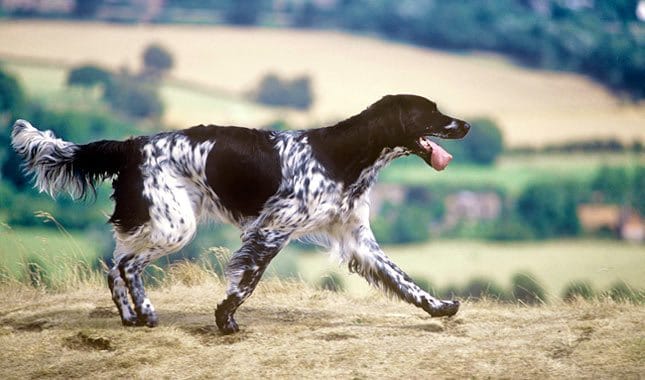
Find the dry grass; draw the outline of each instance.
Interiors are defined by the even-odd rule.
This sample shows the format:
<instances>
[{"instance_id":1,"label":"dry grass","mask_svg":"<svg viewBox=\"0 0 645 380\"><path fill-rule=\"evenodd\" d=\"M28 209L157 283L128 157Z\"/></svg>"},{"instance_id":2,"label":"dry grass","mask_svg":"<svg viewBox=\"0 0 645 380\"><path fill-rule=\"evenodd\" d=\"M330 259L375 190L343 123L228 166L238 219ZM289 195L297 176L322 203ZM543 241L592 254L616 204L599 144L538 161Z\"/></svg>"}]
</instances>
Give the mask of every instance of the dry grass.
<instances>
[{"instance_id":1,"label":"dry grass","mask_svg":"<svg viewBox=\"0 0 645 380\"><path fill-rule=\"evenodd\" d=\"M418 309L373 294L359 297L316 290L300 283L264 281L254 295L237 313L243 330L234 336L220 336L214 325L213 309L225 289L217 278L189 264L182 264L158 289L149 292L160 312L161 326L154 329L121 327L106 288L93 279L74 290L49 293L14 283L0 285L0 378L56 377L127 378L333 378L428 378L499 377L522 378L638 377L645 373L645 307L601 301L533 307L485 302L465 303L457 317L449 319L432 319Z\"/></svg>"},{"instance_id":2,"label":"dry grass","mask_svg":"<svg viewBox=\"0 0 645 380\"><path fill-rule=\"evenodd\" d=\"M626 141L645 138L645 104L634 105L624 104L599 85L579 75L532 70L518 67L496 56L480 54L456 55L368 38L330 32L218 27L152 25L122 25L89 23L4 21L0 26L0 56L37 58L64 65L94 62L116 68L125 65L135 68L139 65L142 49L151 42L160 42L173 53L177 64L171 75L179 81L187 81L205 88L218 89L219 93L240 95L254 87L266 72L275 71L288 77L307 73L314 79L315 105L311 113L267 112L244 104L232 111L218 99L195 100L193 95L180 91L166 91L165 97L178 105L169 104L169 121L179 126L208 122L223 124L237 124L244 122L256 127L276 117L291 119L304 125L344 118L361 110L384 94L401 92L422 94L435 99L446 110L461 116L486 115L498 121L504 130L509 145L538 145L570 139L583 139L615 136Z\"/></svg>"}]
</instances>

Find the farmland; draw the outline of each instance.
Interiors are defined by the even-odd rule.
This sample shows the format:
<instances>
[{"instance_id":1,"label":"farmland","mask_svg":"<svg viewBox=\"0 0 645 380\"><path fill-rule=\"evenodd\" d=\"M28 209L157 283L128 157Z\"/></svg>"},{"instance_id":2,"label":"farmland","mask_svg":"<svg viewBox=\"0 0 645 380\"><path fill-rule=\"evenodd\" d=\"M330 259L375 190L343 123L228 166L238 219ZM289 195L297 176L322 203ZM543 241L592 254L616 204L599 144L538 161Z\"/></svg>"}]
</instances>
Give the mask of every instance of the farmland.
<instances>
[{"instance_id":1,"label":"farmland","mask_svg":"<svg viewBox=\"0 0 645 380\"><path fill-rule=\"evenodd\" d=\"M100 232L4 225L0 219L0 378L68 377L191 377L353 378L538 377L638 377L645 373L644 305L613 301L601 293L620 281L637 290L645 289L645 253L643 246L602 239L549 240L505 243L462 240L441 240L382 248L408 274L436 289L461 288L475 278L485 278L509 290L513 274L527 272L546 289L545 304L529 307L520 304L466 300L456 318L432 319L418 309L387 299L326 254L288 247L272 264L257 291L239 311L240 334L221 337L214 326L213 309L226 290L223 281L208 269L189 262L152 268L157 276L149 282L150 296L160 313L161 325L158 329L122 329L112 304L98 258L109 250L109 226L100 226ZM490 117L501 126L508 147L539 146L578 139L617 138L628 144L645 138L645 103L627 103L582 76L523 68L495 55L477 53L447 53L366 37L321 31L192 26L142 25L28 21L0 23L0 64L19 78L29 97L51 108L109 112L96 89L69 88L64 84L69 67L90 62L120 71L124 66L137 71L145 45L158 41L175 56L175 67L160 88L166 108L163 123L171 128L210 122L258 127L281 118L298 128L325 125L360 111L385 93L412 92L435 98L443 110L464 117ZM515 198L529 183L550 178L589 181L602 165L631 167L645 163L642 153L503 155L494 166L482 167L455 162L443 173L435 173L419 159L400 160L382 173L380 181L405 185L495 186ZM316 96L313 108L307 112L268 108L249 101L245 96L269 70L288 77L310 74ZM588 281L599 297L586 301L562 302L562 289L575 280ZM333 293L316 288L332 272L341 280L346 292Z\"/></svg>"},{"instance_id":2,"label":"farmland","mask_svg":"<svg viewBox=\"0 0 645 380\"><path fill-rule=\"evenodd\" d=\"M137 69L143 47L152 42L161 42L176 56L176 66L170 76L179 83L191 83L202 89L209 89L209 99L200 101L213 107L213 111L196 110L194 98L188 99L186 93L175 94L176 101L168 105L168 123L181 126L207 121L223 124L241 124L258 126L278 118L284 118L299 126L325 124L358 112L384 94L405 92L422 94L434 98L444 110L464 117L487 116L499 123L510 146L541 145L571 139L615 137L627 142L645 137L645 104L626 104L598 85L578 75L524 69L496 56L475 53L456 55L368 38L330 32L185 26L134 26L93 23L45 22L20 22L0 23L0 57L8 60L25 59L48 62L61 68L88 62L98 63L114 69L125 66ZM286 76L309 74L314 82L315 100L313 109L307 113L260 110L249 104L231 112L231 107L221 104L222 98L239 99L259 82L260 78L270 70ZM329 54L338 50L344 54Z\"/></svg>"}]
</instances>

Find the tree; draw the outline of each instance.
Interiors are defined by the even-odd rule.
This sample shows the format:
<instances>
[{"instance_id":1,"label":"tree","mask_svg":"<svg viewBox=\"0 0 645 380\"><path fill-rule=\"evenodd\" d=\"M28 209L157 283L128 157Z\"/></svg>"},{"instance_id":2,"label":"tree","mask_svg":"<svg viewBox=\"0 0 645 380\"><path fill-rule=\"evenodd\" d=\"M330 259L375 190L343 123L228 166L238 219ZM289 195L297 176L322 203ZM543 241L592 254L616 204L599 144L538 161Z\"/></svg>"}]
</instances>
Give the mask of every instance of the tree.
<instances>
[{"instance_id":1,"label":"tree","mask_svg":"<svg viewBox=\"0 0 645 380\"><path fill-rule=\"evenodd\" d=\"M13 114L19 112L24 105L25 101L25 95L17 79L0 69L0 114L5 113L11 113Z\"/></svg>"},{"instance_id":2,"label":"tree","mask_svg":"<svg viewBox=\"0 0 645 380\"><path fill-rule=\"evenodd\" d=\"M493 164L498 156L503 152L503 137L501 131L494 122L488 119L477 119L472 122L472 127L469 133L463 140L464 149L470 161L480 164L487 165Z\"/></svg>"},{"instance_id":3,"label":"tree","mask_svg":"<svg viewBox=\"0 0 645 380\"><path fill-rule=\"evenodd\" d=\"M631 179L626 169L622 167L616 167L602 166L591 184L592 191L600 192L603 196L605 201L611 203L622 204L629 200L631 188Z\"/></svg>"},{"instance_id":4,"label":"tree","mask_svg":"<svg viewBox=\"0 0 645 380\"><path fill-rule=\"evenodd\" d=\"M104 0L76 0L73 10L73 15L78 18L88 19L94 17L99 8L102 4Z\"/></svg>"},{"instance_id":5,"label":"tree","mask_svg":"<svg viewBox=\"0 0 645 380\"><path fill-rule=\"evenodd\" d=\"M151 44L145 49L143 54L144 74L150 74L154 76L159 76L164 74L172 68L174 64L173 58L170 52L162 46L158 44Z\"/></svg>"},{"instance_id":6,"label":"tree","mask_svg":"<svg viewBox=\"0 0 645 380\"><path fill-rule=\"evenodd\" d=\"M67 81L67 85L74 85L86 87L92 87L98 84L107 85L112 78L112 74L108 71L96 66L90 65L84 65L71 69L68 74Z\"/></svg>"},{"instance_id":7,"label":"tree","mask_svg":"<svg viewBox=\"0 0 645 380\"><path fill-rule=\"evenodd\" d=\"M528 186L521 194L517 202L517 210L522 221L529 225L537 238L547 238L554 237L573 236L579 233L580 229L580 224L577 215L577 203L576 196L577 190L575 184L569 183L541 182Z\"/></svg>"},{"instance_id":8,"label":"tree","mask_svg":"<svg viewBox=\"0 0 645 380\"><path fill-rule=\"evenodd\" d=\"M273 73L269 73L263 77L253 98L259 102L270 106L285 107L289 107L302 110L308 109L313 104L313 94L311 80L308 76L301 76L293 80L283 79Z\"/></svg>"},{"instance_id":9,"label":"tree","mask_svg":"<svg viewBox=\"0 0 645 380\"><path fill-rule=\"evenodd\" d=\"M226 9L225 18L227 22L236 25L253 25L257 24L261 7L262 0L232 0Z\"/></svg>"},{"instance_id":10,"label":"tree","mask_svg":"<svg viewBox=\"0 0 645 380\"><path fill-rule=\"evenodd\" d=\"M163 112L163 105L159 95L157 86L143 81L137 77L126 73L122 73L114 77L114 78L105 89L104 98L112 108L127 116L135 118L157 118L161 116Z\"/></svg>"}]
</instances>

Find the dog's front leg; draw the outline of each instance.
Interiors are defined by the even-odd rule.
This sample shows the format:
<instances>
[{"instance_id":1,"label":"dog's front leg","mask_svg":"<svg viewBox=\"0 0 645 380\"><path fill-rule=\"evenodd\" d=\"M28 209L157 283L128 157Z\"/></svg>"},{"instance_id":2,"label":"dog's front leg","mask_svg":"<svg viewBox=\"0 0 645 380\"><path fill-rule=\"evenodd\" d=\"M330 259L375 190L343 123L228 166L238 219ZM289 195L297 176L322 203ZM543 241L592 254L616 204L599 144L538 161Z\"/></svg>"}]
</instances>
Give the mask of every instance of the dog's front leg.
<instances>
[{"instance_id":1,"label":"dog's front leg","mask_svg":"<svg viewBox=\"0 0 645 380\"><path fill-rule=\"evenodd\" d=\"M252 293L269 263L279 252L288 241L290 234L281 232L260 230L245 234L242 247L232 255L226 271L229 283L226 297L217 307L215 313L216 323L220 331L225 334L231 334L237 332L239 328L234 318L234 314L238 308Z\"/></svg>"},{"instance_id":2,"label":"dog's front leg","mask_svg":"<svg viewBox=\"0 0 645 380\"><path fill-rule=\"evenodd\" d=\"M414 283L412 279L386 256L377 243L369 226L361 225L351 230L351 236L344 240L342 246L343 256L348 262L349 270L360 274L371 284L416 306L421 308L433 317L450 316L456 314L459 308L459 301L440 300L432 296Z\"/></svg>"}]
</instances>

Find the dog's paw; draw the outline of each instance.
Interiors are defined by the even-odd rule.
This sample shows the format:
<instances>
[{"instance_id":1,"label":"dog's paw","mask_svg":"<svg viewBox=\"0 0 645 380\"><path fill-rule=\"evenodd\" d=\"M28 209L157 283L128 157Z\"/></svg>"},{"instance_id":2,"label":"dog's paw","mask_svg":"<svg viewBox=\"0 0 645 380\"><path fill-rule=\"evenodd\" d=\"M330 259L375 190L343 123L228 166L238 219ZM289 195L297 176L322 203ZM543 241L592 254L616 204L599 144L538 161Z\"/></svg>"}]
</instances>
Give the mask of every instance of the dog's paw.
<instances>
[{"instance_id":1,"label":"dog's paw","mask_svg":"<svg viewBox=\"0 0 645 380\"><path fill-rule=\"evenodd\" d=\"M136 326L146 326L150 328L156 327L158 325L159 321L157 315L153 313L154 314L146 314L139 317L136 321Z\"/></svg>"},{"instance_id":2,"label":"dog's paw","mask_svg":"<svg viewBox=\"0 0 645 380\"><path fill-rule=\"evenodd\" d=\"M427 305L427 307L424 307L425 311L429 313L433 317L438 317L451 316L455 315L458 311L461 303L457 300L451 301L441 301L441 305Z\"/></svg>"},{"instance_id":3,"label":"dog's paw","mask_svg":"<svg viewBox=\"0 0 645 380\"><path fill-rule=\"evenodd\" d=\"M133 327L138 325L138 319L135 317L137 316L133 316L129 318L121 318L122 325L126 327Z\"/></svg>"},{"instance_id":4,"label":"dog's paw","mask_svg":"<svg viewBox=\"0 0 645 380\"><path fill-rule=\"evenodd\" d=\"M223 335L227 335L235 333L239 331L239 327L234 318L232 314L227 313L227 311L222 307L218 307L215 312L216 322L217 326L219 330Z\"/></svg>"}]
</instances>

